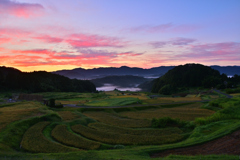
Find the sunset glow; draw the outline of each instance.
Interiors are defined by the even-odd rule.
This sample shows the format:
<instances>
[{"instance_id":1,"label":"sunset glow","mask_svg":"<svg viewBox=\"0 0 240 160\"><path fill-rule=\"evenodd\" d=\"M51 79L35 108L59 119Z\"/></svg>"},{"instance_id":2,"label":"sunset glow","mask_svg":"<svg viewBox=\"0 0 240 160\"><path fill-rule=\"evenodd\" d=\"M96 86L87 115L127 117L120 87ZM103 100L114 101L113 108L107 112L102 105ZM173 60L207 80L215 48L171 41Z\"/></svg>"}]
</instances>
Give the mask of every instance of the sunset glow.
<instances>
[{"instance_id":1,"label":"sunset glow","mask_svg":"<svg viewBox=\"0 0 240 160\"><path fill-rule=\"evenodd\" d=\"M0 0L0 66L14 67L23 71L30 71L39 70L54 71L63 69L107 67L118 67L123 66L149 68L161 66L178 65L188 63L200 63L206 65L218 65L225 66L240 65L240 0L197 0L193 1L185 0L116 0L112 1L106 0L91 0L87 1L79 0L52 0L48 1L40 0Z\"/></svg>"}]
</instances>

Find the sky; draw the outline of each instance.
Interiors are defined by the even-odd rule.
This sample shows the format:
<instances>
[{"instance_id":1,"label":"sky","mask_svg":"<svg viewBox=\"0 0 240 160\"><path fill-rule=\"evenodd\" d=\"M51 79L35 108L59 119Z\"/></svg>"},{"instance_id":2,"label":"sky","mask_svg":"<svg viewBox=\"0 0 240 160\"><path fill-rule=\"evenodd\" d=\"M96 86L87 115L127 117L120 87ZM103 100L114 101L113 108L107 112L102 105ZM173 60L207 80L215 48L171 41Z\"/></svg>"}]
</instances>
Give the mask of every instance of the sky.
<instances>
[{"instance_id":1,"label":"sky","mask_svg":"<svg viewBox=\"0 0 240 160\"><path fill-rule=\"evenodd\" d=\"M0 0L0 66L13 67L27 72L43 70L50 71L78 68L118 67L123 66L149 68L163 66L171 66L182 65L188 63L200 63L204 65L214 65L227 66L240 65L240 0Z\"/></svg>"}]
</instances>

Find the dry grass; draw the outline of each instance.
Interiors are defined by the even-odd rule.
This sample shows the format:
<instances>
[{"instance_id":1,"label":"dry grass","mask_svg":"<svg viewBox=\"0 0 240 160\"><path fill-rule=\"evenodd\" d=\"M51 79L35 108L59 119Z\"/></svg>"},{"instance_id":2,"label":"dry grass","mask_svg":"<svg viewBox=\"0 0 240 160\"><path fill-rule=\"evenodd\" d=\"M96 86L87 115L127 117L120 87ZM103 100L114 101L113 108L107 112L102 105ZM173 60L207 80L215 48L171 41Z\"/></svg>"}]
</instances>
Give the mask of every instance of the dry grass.
<instances>
[{"instance_id":1,"label":"dry grass","mask_svg":"<svg viewBox=\"0 0 240 160\"><path fill-rule=\"evenodd\" d=\"M81 118L79 115L72 113L74 112L68 111L58 111L57 113L61 116L63 121L67 121L76 119Z\"/></svg>"},{"instance_id":2,"label":"dry grass","mask_svg":"<svg viewBox=\"0 0 240 160\"><path fill-rule=\"evenodd\" d=\"M198 117L207 117L215 113L214 111L206 109L203 109L199 108L203 105L200 103L193 103L195 104L190 104L178 107L170 108L169 108L149 109L149 110L130 112L132 111L123 112L119 113L120 115L129 117L130 118L141 119L145 119L160 118L165 117L178 118L181 120L186 120L191 121Z\"/></svg>"},{"instance_id":3,"label":"dry grass","mask_svg":"<svg viewBox=\"0 0 240 160\"><path fill-rule=\"evenodd\" d=\"M41 108L45 107L36 102L20 102L22 103L18 103L10 105L6 105L6 107L1 107L0 110L0 131L5 127L12 122L23 119L30 118L28 117L43 115L44 113L45 112L41 111Z\"/></svg>"},{"instance_id":4,"label":"dry grass","mask_svg":"<svg viewBox=\"0 0 240 160\"><path fill-rule=\"evenodd\" d=\"M100 143L99 142L95 142L87 139L78 135L76 135L72 133L67 130L67 126L65 125L57 125L52 131L51 133L52 137L63 144L64 144L75 147L83 149L91 150L94 149L98 149L100 147Z\"/></svg>"},{"instance_id":5,"label":"dry grass","mask_svg":"<svg viewBox=\"0 0 240 160\"><path fill-rule=\"evenodd\" d=\"M95 119L101 122L112 125L123 127L136 128L140 128L149 127L151 126L151 122L150 120L140 119L142 120L137 119L133 119L121 117L117 115L112 113L100 112L84 112L83 114L93 119Z\"/></svg>"},{"instance_id":6,"label":"dry grass","mask_svg":"<svg viewBox=\"0 0 240 160\"><path fill-rule=\"evenodd\" d=\"M109 144L115 144L134 145L151 145L164 144L171 143L182 140L183 138L183 136L179 134L174 133L174 134L167 135L161 136L138 135L123 134L107 132L105 131L101 131L89 128L82 125L75 125L71 127L73 131L82 135L90 139Z\"/></svg>"},{"instance_id":7,"label":"dry grass","mask_svg":"<svg viewBox=\"0 0 240 160\"><path fill-rule=\"evenodd\" d=\"M229 95L235 96L238 97L236 96L240 96L240 93L234 93Z\"/></svg>"},{"instance_id":8,"label":"dry grass","mask_svg":"<svg viewBox=\"0 0 240 160\"><path fill-rule=\"evenodd\" d=\"M31 152L38 153L57 153L64 152L77 151L77 149L71 148L55 142L49 140L45 137L44 136L42 132L43 130L50 122L40 122L36 124L28 129L25 133L22 140L21 144L24 149Z\"/></svg>"},{"instance_id":9,"label":"dry grass","mask_svg":"<svg viewBox=\"0 0 240 160\"><path fill-rule=\"evenodd\" d=\"M116 96L120 94L122 94L117 91L105 91L105 92L107 95Z\"/></svg>"}]
</instances>

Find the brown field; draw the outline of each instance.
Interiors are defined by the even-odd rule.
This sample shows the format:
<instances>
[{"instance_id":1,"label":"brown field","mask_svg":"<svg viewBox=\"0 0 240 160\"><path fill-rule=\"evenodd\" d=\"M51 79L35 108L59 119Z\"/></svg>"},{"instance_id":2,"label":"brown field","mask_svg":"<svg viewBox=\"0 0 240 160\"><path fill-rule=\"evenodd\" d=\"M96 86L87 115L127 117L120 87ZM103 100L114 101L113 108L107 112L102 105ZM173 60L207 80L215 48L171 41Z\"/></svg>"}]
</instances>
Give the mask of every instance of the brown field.
<instances>
[{"instance_id":1,"label":"brown field","mask_svg":"<svg viewBox=\"0 0 240 160\"><path fill-rule=\"evenodd\" d=\"M191 121L198 117L206 117L211 115L216 112L207 109L203 109L199 108L203 105L200 103L196 103L192 104L189 104L182 106L171 108L164 108L152 109L141 111L133 112L129 111L125 112L120 112L119 114L123 116L125 116L129 118L140 119L145 119L160 118L165 117L178 118L182 120L189 120Z\"/></svg>"},{"instance_id":2,"label":"brown field","mask_svg":"<svg viewBox=\"0 0 240 160\"><path fill-rule=\"evenodd\" d=\"M151 157L154 158L159 157L163 157L167 156L171 154L180 155L186 155L190 156L199 155L215 155L213 154L222 155L240 155L240 148L239 150L240 144L240 130L238 130L228 135L227 135L221 138L198 145L188 147L172 149L163 151L159 153L152 154ZM226 156L226 160L228 159ZM237 156L236 159L238 159Z\"/></svg>"}]
</instances>

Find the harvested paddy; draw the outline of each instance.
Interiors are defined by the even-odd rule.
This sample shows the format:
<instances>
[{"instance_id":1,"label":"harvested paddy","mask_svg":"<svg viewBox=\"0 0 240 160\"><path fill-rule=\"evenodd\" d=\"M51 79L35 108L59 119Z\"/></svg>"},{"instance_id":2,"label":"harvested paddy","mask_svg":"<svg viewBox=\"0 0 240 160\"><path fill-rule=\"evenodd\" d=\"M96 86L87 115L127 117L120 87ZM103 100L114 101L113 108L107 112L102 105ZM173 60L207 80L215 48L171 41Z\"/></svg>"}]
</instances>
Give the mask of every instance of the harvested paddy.
<instances>
[{"instance_id":1,"label":"harvested paddy","mask_svg":"<svg viewBox=\"0 0 240 160\"><path fill-rule=\"evenodd\" d=\"M156 109L152 109L134 112L129 111L125 112L120 112L119 115L129 117L127 118L141 119L145 119L160 118L165 117L178 118L182 120L188 120L190 121L196 119L194 118L202 117L206 117L211 115L215 113L216 112L206 109L201 109L202 103L194 103L192 104L187 104L182 106L182 105L178 107L172 107L168 108L167 105L165 108L164 106Z\"/></svg>"}]
</instances>

